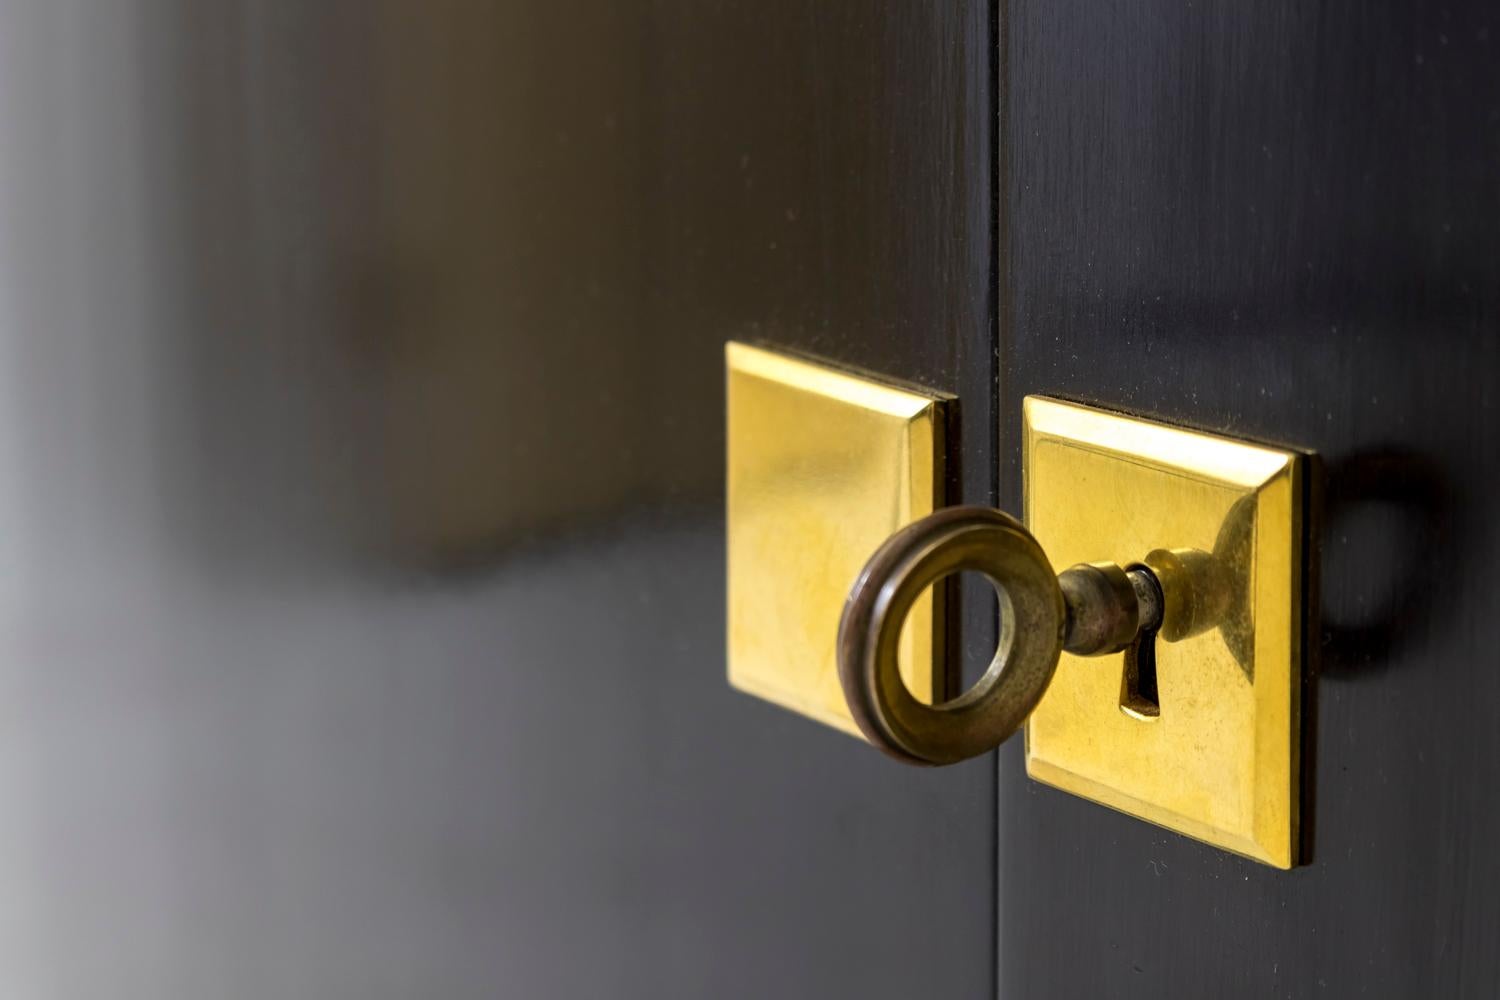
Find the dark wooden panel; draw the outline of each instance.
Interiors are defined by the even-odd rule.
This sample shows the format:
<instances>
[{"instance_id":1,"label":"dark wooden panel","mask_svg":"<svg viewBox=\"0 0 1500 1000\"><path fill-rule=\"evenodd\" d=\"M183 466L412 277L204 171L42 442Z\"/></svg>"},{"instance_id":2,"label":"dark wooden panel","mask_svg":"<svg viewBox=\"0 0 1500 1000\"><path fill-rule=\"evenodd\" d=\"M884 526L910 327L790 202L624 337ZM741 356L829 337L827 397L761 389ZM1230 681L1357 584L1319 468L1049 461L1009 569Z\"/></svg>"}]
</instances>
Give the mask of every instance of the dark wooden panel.
<instances>
[{"instance_id":1,"label":"dark wooden panel","mask_svg":"<svg viewBox=\"0 0 1500 1000\"><path fill-rule=\"evenodd\" d=\"M1493 996L1500 989L1499 810L1489 793L1500 768L1500 599L1489 578L1497 541L1488 513L1500 474L1494 383L1500 303L1500 91L1493 5L1471 2L1185 4L1010 0L1003 16L1002 379L1003 500L1018 503L1019 399L1028 392L1057 393L1202 427L1315 448L1328 464L1329 515L1320 536L1324 621L1311 743L1317 774L1312 865L1289 874L1271 871L1028 782L1016 746L1000 759L999 991L1006 996Z\"/></svg>"},{"instance_id":2,"label":"dark wooden panel","mask_svg":"<svg viewBox=\"0 0 1500 1000\"><path fill-rule=\"evenodd\" d=\"M722 341L743 336L803 348L963 394L969 497L992 494L991 30L982 4L881 1L477 3L27 0L0 5L0 639L0 883L0 966L14 995L190 997L975 997L993 992L994 769L984 761L934 774L903 769L853 740L728 690L723 674Z\"/></svg>"},{"instance_id":3,"label":"dark wooden panel","mask_svg":"<svg viewBox=\"0 0 1500 1000\"><path fill-rule=\"evenodd\" d=\"M760 339L911 379L962 395L962 495L985 501L993 492L992 42L987 11L974 4L836 4L801 2L706 4L686 0L657 6L645 47L647 240L644 344L672 375L659 446L710 463L716 477L721 459L719 353L724 338ZM703 978L686 994L725 996L982 996L993 992L993 768L981 761L940 773L901 768L857 742L723 688L717 649L707 646L657 691L673 730L700 734L679 744L672 802L641 813L639 823L670 828L709 801L750 822L689 822L700 832L673 886L714 929L701 938ZM720 594L718 562L683 566L699 588ZM975 604L967 636L978 649L990 633L989 608Z\"/></svg>"}]
</instances>

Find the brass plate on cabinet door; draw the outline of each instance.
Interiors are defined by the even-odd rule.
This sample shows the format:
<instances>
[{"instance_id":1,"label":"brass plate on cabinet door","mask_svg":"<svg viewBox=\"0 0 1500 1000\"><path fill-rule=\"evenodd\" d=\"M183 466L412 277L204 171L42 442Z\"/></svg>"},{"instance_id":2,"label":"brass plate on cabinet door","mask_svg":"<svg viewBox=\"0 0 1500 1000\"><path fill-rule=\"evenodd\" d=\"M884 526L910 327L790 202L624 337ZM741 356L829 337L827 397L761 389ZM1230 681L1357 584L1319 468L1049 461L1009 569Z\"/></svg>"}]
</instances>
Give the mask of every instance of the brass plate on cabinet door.
<instances>
[{"instance_id":1,"label":"brass plate on cabinet door","mask_svg":"<svg viewBox=\"0 0 1500 1000\"><path fill-rule=\"evenodd\" d=\"M1298 862L1303 641L1303 458L1298 454L1033 396L1024 402L1024 462L1027 524L1056 566L1099 560L1152 563L1165 591L1166 617L1155 643L1155 700L1149 712L1128 691L1126 653L1085 659L1064 653L1050 688L1027 724L1027 769L1032 778L1270 865L1288 868ZM1195 613L1176 586L1170 554L1147 555L1161 549L1212 554L1224 591L1218 604L1228 610L1215 621L1205 621L1202 600Z\"/></svg>"},{"instance_id":2,"label":"brass plate on cabinet door","mask_svg":"<svg viewBox=\"0 0 1500 1000\"><path fill-rule=\"evenodd\" d=\"M938 395L901 388L821 364L738 343L726 344L727 400L727 626L728 677L733 686L857 736L838 678L835 645L840 616L852 584L871 554L896 530L940 507L944 481L945 402ZM901 643L902 674L915 697L929 703L946 692L940 594L923 597L912 611Z\"/></svg>"}]
</instances>

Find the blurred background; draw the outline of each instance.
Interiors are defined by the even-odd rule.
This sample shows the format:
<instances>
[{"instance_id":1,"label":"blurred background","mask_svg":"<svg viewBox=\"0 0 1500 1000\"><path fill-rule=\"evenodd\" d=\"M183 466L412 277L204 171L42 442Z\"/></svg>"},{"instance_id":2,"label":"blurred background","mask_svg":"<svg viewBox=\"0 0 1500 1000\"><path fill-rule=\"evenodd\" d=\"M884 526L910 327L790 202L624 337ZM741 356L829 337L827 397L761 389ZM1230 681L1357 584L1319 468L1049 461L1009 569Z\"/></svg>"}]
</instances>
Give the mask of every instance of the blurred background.
<instances>
[{"instance_id":1,"label":"blurred background","mask_svg":"<svg viewBox=\"0 0 1500 1000\"><path fill-rule=\"evenodd\" d=\"M900 773L850 740L728 692L722 659L722 342L731 337L784 342L991 398L989 9L948 2L899 11L803 3L156 0L0 0L0 991L15 997L751 996L989 990L993 941L993 767L982 761L936 774ZM945 913L942 923L895 927L877 908L892 893ZM965 426L988 441L991 411L975 405ZM990 497L988 471L966 491Z\"/></svg>"}]
</instances>

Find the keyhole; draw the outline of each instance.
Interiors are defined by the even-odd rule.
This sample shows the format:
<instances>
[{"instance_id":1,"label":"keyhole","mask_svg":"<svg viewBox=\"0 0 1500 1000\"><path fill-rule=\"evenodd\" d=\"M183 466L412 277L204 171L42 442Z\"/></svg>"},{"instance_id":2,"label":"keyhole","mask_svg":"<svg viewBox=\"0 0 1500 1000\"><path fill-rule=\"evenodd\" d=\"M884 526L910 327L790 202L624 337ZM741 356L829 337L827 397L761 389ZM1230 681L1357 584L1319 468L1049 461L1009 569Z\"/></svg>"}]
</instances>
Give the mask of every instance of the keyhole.
<instances>
[{"instance_id":1,"label":"keyhole","mask_svg":"<svg viewBox=\"0 0 1500 1000\"><path fill-rule=\"evenodd\" d=\"M1160 715L1155 652L1156 630L1141 631L1131 646L1126 649L1120 700L1120 709L1126 715L1142 721L1155 721Z\"/></svg>"}]
</instances>

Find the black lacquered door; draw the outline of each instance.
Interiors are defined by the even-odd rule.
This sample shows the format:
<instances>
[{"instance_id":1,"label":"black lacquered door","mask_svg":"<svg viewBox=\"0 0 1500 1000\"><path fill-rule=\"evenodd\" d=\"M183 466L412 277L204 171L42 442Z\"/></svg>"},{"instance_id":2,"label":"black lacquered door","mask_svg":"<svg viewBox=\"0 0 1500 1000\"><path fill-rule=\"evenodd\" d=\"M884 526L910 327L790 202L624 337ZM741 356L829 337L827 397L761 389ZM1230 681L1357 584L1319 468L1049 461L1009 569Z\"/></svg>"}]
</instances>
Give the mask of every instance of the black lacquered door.
<instances>
[{"instance_id":1,"label":"black lacquered door","mask_svg":"<svg viewBox=\"0 0 1500 1000\"><path fill-rule=\"evenodd\" d=\"M1059 393L1195 426L1314 449L1324 460L1324 519L1316 539L1323 573L1304 750L1312 771L1310 864L1281 874L1029 783L1015 747L999 753L999 991L1002 996L1493 996L1499 984L1496 836L1500 815L1486 793L1500 764L1497 600L1487 578L1496 540L1486 513L1500 475L1492 382L1500 292L1500 146L1495 141L1500 92L1493 9L1482 3L1184 5L1149 2L1119 6L1011 1L1001 5L1000 499L1018 501L1018 398L1029 392Z\"/></svg>"},{"instance_id":2,"label":"black lacquered door","mask_svg":"<svg viewBox=\"0 0 1500 1000\"><path fill-rule=\"evenodd\" d=\"M994 768L984 761L936 775L896 770L855 741L731 692L724 680L722 346L727 338L765 339L961 394L965 496L994 497L994 84L991 12L984 4L332 2L23 0L0 5L0 696L0 873L5 993L29 997L646 997L989 996L994 984Z\"/></svg>"}]
</instances>

